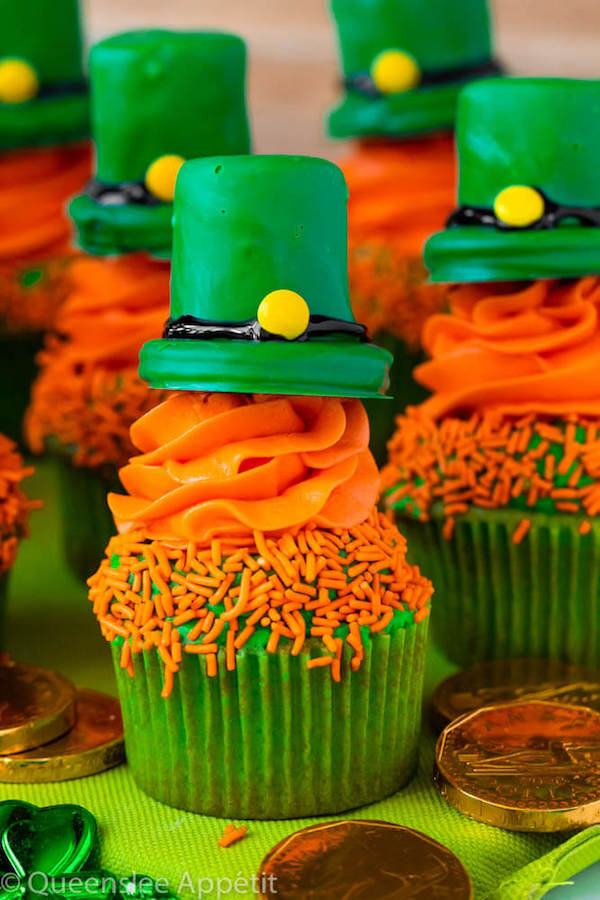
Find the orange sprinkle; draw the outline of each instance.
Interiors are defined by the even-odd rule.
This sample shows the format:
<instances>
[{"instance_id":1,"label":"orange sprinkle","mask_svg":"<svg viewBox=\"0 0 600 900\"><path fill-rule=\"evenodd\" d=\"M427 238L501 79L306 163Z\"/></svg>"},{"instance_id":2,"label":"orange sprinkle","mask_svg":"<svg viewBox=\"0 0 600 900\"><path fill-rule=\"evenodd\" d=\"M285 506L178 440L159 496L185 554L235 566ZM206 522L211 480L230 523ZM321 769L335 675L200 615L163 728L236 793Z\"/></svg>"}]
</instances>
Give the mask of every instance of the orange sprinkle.
<instances>
[{"instance_id":1,"label":"orange sprinkle","mask_svg":"<svg viewBox=\"0 0 600 900\"><path fill-rule=\"evenodd\" d=\"M225 848L230 846L241 839L247 834L248 830L247 826L244 825L240 826L230 825L226 826L223 834L218 843L219 846Z\"/></svg>"},{"instance_id":2,"label":"orange sprinkle","mask_svg":"<svg viewBox=\"0 0 600 900\"><path fill-rule=\"evenodd\" d=\"M219 661L230 671L236 668L236 657L258 627L268 630L266 652L275 653L280 640L291 641L290 655L308 654L307 635L322 642L324 655L305 660L310 667L330 665L333 680L341 679L344 642L352 648L351 669L356 672L364 655L359 625L369 627L375 633L386 630L396 609L419 614L419 621L428 615L432 586L406 559L406 541L388 519L374 510L367 521L357 528L323 530L310 526L278 542L263 535L250 537L242 544L230 538L220 540L221 570L215 570L213 559L217 554L214 542L206 547L196 547L192 558L189 543L145 541L139 532L112 538L105 560L90 581L90 599L107 641L132 633L129 649L121 652L125 668L136 653L156 647L167 672L177 673L184 653L205 657L207 675L217 675ZM218 609L192 589L201 578L211 583L202 587L212 593L214 583L222 604ZM138 595L130 589L128 579L139 560L143 565ZM345 638L334 638L334 629L346 622L350 627ZM143 600L151 581L162 591ZM313 570L318 585L307 584L305 578ZM208 565L214 572L200 575ZM281 548L295 555L287 559ZM107 611L111 602L117 616ZM240 581L231 570L232 562ZM174 611L169 613L169 598ZM119 564L113 568L114 556Z\"/></svg>"},{"instance_id":3,"label":"orange sprinkle","mask_svg":"<svg viewBox=\"0 0 600 900\"><path fill-rule=\"evenodd\" d=\"M515 530L512 537L512 542L515 544L519 544L530 529L531 525L531 521L529 519L523 518Z\"/></svg>"}]
</instances>

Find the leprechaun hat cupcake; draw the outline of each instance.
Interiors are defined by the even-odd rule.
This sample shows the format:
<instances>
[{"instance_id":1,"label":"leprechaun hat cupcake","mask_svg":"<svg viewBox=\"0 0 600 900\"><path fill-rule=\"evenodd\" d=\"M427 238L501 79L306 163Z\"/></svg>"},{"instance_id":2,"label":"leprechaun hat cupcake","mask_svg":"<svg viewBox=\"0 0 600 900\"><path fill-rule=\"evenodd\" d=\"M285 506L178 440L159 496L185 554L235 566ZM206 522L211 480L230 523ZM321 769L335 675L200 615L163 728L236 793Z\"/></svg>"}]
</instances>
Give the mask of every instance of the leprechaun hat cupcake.
<instances>
[{"instance_id":1,"label":"leprechaun hat cupcake","mask_svg":"<svg viewBox=\"0 0 600 900\"><path fill-rule=\"evenodd\" d=\"M459 134L461 219L471 224L450 224L445 236L456 244L455 258L438 234L427 247L435 278L453 273L465 281L450 290L450 314L433 316L424 327L424 346L431 359L416 369L416 378L433 393L429 399L399 419L383 478L385 502L407 533L414 559L429 566L439 591L434 634L448 656L458 663L505 657L555 657L596 666L600 661L600 577L598 567L600 488L598 464L600 412L598 373L600 282L600 258L594 264L593 245L596 169L587 163L598 150L587 145L579 126L583 110L600 105L600 82L517 79L469 86L460 102ZM568 252L574 234L587 232L573 259ZM483 283L470 280L495 274L503 280ZM511 108L512 129L505 129L503 112ZM484 207L484 190L495 212ZM535 203L544 207L532 222ZM569 208L566 222L557 210Z\"/></svg>"},{"instance_id":2,"label":"leprechaun hat cupcake","mask_svg":"<svg viewBox=\"0 0 600 900\"><path fill-rule=\"evenodd\" d=\"M141 353L141 371L153 386L179 390L132 425L131 439L141 452L120 473L127 494L108 497L118 530L90 584L90 599L104 635L111 645L123 712L129 764L140 788L165 803L207 814L253 818L278 818L334 812L373 801L400 788L414 771L417 754L423 669L431 583L406 561L406 540L375 507L379 477L368 447L368 419L358 397L379 395L385 388L390 355L369 343L350 310L346 266L346 187L340 170L328 161L304 157L242 156L189 162L183 166L176 186L171 314L163 339L147 343Z\"/></svg>"},{"instance_id":3,"label":"leprechaun hat cupcake","mask_svg":"<svg viewBox=\"0 0 600 900\"><path fill-rule=\"evenodd\" d=\"M21 438L21 423L34 370L34 355L41 345L42 335L50 326L67 291L69 262L74 252L70 240L71 229L65 211L66 202L85 182L90 172L89 127L88 94L83 72L78 0L26 0L22 3L3 3L0 14L0 357L4 383L10 382L13 390L3 396L0 411L1 427L15 438Z\"/></svg>"},{"instance_id":4,"label":"leprechaun hat cupcake","mask_svg":"<svg viewBox=\"0 0 600 900\"><path fill-rule=\"evenodd\" d=\"M340 104L328 115L330 136L359 138L360 143L340 162L349 186L349 271L351 300L356 317L365 324L378 342L392 351L395 359L391 392L396 403L369 409L372 426L372 447L380 464L385 460L385 445L393 430L393 417L400 407L423 400L425 393L412 377L413 367L421 360L420 331L427 316L445 306L446 288L429 283L422 256L426 239L443 225L452 209L455 195L455 152L452 132L459 89L468 81L499 69L492 56L489 15L485 0L399 0L332 0L331 9L339 43L344 95Z\"/></svg>"},{"instance_id":5,"label":"leprechaun hat cupcake","mask_svg":"<svg viewBox=\"0 0 600 900\"><path fill-rule=\"evenodd\" d=\"M46 342L26 419L26 436L34 453L51 453L56 459L61 480L66 555L75 573L87 579L113 530L106 504L106 490L118 488L117 471L134 451L128 435L131 424L165 396L150 389L137 373L139 348L148 340L161 334L168 313L170 261L156 258L145 251L170 254L173 186L184 156L202 156L219 149L224 153L249 151L248 125L244 99L245 45L237 36L214 33L143 31L112 36L91 48L90 67L93 123L98 160L97 174L87 194L76 199L71 206L85 248L95 253L118 253L112 257L82 256L72 268L72 289L56 323L56 332ZM195 90L189 91L189 79L194 79Z\"/></svg>"}]
</instances>

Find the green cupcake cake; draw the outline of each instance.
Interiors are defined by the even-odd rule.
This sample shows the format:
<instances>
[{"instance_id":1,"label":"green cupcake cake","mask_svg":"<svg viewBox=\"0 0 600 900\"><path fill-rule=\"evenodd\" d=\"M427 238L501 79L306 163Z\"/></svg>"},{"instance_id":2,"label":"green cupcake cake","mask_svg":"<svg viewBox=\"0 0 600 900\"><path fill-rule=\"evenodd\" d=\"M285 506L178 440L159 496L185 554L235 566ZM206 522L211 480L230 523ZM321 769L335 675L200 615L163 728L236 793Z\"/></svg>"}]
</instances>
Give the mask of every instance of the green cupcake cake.
<instances>
[{"instance_id":1,"label":"green cupcake cake","mask_svg":"<svg viewBox=\"0 0 600 900\"><path fill-rule=\"evenodd\" d=\"M359 397L378 397L385 388L390 356L365 340L364 329L353 320L348 299L346 240L346 187L340 170L328 161L304 157L241 156L189 162L183 166L176 186L171 314L163 338L144 345L139 369L152 387L179 391L133 424L130 438L141 453L119 472L127 494L108 497L119 535L111 540L99 569L89 581L92 606L112 650L123 711L129 762L139 786L152 796L174 806L208 814L249 818L280 818L336 812L368 803L398 790L410 777L416 766L425 647L432 585L406 559L406 540L375 507L380 478L368 448L369 424Z\"/></svg>"},{"instance_id":2,"label":"green cupcake cake","mask_svg":"<svg viewBox=\"0 0 600 900\"><path fill-rule=\"evenodd\" d=\"M483 82L465 89L459 105L460 204L444 231L431 239L425 252L435 280L453 278L466 282L450 288L450 314L430 317L422 338L430 359L416 369L416 378L433 393L399 420L384 475L385 502L408 535L414 560L429 566L439 592L434 633L449 657L460 664L501 657L558 657L573 663L600 663L600 277L600 195L597 111L600 107L600 83L559 79L515 79Z\"/></svg>"}]
</instances>

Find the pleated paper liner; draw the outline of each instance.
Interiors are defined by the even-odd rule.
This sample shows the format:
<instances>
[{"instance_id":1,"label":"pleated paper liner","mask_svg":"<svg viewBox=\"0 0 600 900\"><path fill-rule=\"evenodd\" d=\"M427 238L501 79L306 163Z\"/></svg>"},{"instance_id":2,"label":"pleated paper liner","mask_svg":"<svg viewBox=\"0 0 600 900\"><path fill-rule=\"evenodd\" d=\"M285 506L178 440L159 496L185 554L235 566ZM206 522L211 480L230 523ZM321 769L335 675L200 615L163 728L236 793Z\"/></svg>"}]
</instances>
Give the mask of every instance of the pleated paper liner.
<instances>
[{"instance_id":1,"label":"pleated paper liner","mask_svg":"<svg viewBox=\"0 0 600 900\"><path fill-rule=\"evenodd\" d=\"M579 534L582 516L563 514L550 515L503 509L483 510L474 508L457 518L452 539L446 540L442 534L443 520L439 513L426 523L398 517L397 521L408 542L408 560L419 565L436 586L435 603L432 610L432 632L434 640L451 661L463 666L479 661L513 657L559 658L572 663L600 666L600 523L593 522L589 534ZM513 534L525 516L532 525L519 543L513 543Z\"/></svg>"},{"instance_id":2,"label":"pleated paper liner","mask_svg":"<svg viewBox=\"0 0 600 900\"><path fill-rule=\"evenodd\" d=\"M412 626L374 635L365 642L365 657L358 671L350 672L351 651L345 646L340 683L332 682L330 667L305 668L309 652L317 649L316 641L296 657L283 645L273 655L260 648L245 648L237 653L237 670L227 672L223 650L219 651L218 676L207 677L204 657L185 653L170 698L161 698L163 666L155 649L134 655L134 678L119 667L120 639L112 644L123 716L128 761L138 786L152 797L174 807L214 816L265 819L277 819L334 813L367 804L394 793L410 779L417 764L424 664L428 619Z\"/></svg>"},{"instance_id":3,"label":"pleated paper liner","mask_svg":"<svg viewBox=\"0 0 600 900\"><path fill-rule=\"evenodd\" d=\"M114 521L107 504L107 493L114 490L122 491L116 472L111 466L103 473L93 469L73 465L69 459L63 456L54 456L54 463L58 478L65 559L70 570L83 582L97 569L99 560L103 558L108 541L115 531Z\"/></svg>"}]
</instances>

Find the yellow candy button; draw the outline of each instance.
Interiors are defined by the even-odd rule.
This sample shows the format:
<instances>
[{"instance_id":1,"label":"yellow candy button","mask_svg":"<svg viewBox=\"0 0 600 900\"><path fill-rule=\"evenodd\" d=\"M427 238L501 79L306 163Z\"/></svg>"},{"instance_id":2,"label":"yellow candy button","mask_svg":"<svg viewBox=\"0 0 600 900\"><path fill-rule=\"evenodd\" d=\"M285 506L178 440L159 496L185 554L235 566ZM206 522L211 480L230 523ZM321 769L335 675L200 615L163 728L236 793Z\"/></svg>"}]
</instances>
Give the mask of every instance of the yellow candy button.
<instances>
[{"instance_id":1,"label":"yellow candy button","mask_svg":"<svg viewBox=\"0 0 600 900\"><path fill-rule=\"evenodd\" d=\"M39 90L39 82L38 77L33 67L25 61L17 58L6 58L0 61L0 103L15 104L26 102L36 96Z\"/></svg>"},{"instance_id":2,"label":"yellow candy button","mask_svg":"<svg viewBox=\"0 0 600 900\"><path fill-rule=\"evenodd\" d=\"M386 94L400 93L411 90L417 86L421 78L421 74L419 66L415 59L405 51L389 49L382 52L374 60L371 67L371 76L375 85L381 93Z\"/></svg>"},{"instance_id":3,"label":"yellow candy button","mask_svg":"<svg viewBox=\"0 0 600 900\"><path fill-rule=\"evenodd\" d=\"M308 326L310 318L310 310L305 300L296 292L284 289L280 289L272 292L265 296L258 307L257 318L261 328L270 333L281 336L288 340L293 340L302 335Z\"/></svg>"},{"instance_id":4,"label":"yellow candy button","mask_svg":"<svg viewBox=\"0 0 600 900\"><path fill-rule=\"evenodd\" d=\"M497 218L505 224L514 227L527 227L540 219L544 212L545 206L543 197L536 189L523 185L512 185L499 192L494 201L494 212Z\"/></svg>"},{"instance_id":5,"label":"yellow candy button","mask_svg":"<svg viewBox=\"0 0 600 900\"><path fill-rule=\"evenodd\" d=\"M145 185L150 192L159 199L166 202L171 202L174 197L176 180L180 169L186 160L183 157L173 154L158 157L148 168L145 177Z\"/></svg>"}]
</instances>

